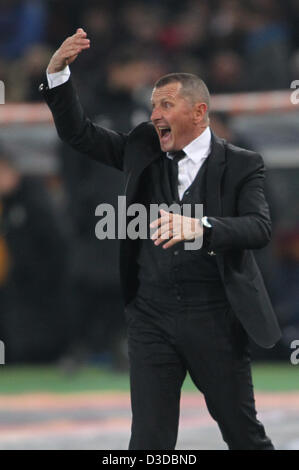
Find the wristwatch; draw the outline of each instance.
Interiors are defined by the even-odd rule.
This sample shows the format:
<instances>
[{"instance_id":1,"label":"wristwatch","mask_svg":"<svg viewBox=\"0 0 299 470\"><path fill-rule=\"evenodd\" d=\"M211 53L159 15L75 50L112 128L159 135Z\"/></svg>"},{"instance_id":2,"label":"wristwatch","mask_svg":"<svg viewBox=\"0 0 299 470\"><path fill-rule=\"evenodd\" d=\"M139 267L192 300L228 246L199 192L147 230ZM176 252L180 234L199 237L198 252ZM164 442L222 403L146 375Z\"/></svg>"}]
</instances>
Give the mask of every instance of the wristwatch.
<instances>
[{"instance_id":1,"label":"wristwatch","mask_svg":"<svg viewBox=\"0 0 299 470\"><path fill-rule=\"evenodd\" d=\"M201 220L204 227L208 228L212 228L212 225L211 225L207 216L203 216Z\"/></svg>"},{"instance_id":2,"label":"wristwatch","mask_svg":"<svg viewBox=\"0 0 299 470\"><path fill-rule=\"evenodd\" d=\"M205 229L204 232L207 236L209 240L211 233L212 226L207 216L205 216L201 218L201 220L202 224ZM208 251L208 253L210 256L214 256L217 254L213 251Z\"/></svg>"}]
</instances>

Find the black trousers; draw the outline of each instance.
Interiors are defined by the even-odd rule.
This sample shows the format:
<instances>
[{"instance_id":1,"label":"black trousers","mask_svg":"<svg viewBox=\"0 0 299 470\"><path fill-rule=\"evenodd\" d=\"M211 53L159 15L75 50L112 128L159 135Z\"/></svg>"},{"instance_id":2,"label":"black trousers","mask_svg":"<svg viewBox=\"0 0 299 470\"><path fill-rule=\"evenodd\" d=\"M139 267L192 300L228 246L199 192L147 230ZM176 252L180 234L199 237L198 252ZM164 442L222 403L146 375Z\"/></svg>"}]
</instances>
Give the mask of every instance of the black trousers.
<instances>
[{"instance_id":1,"label":"black trousers","mask_svg":"<svg viewBox=\"0 0 299 470\"><path fill-rule=\"evenodd\" d=\"M175 448L177 438L179 419L181 387L188 371L196 387L203 393L208 410L218 424L224 440L230 449L259 449L270 450L275 449L266 434L263 425L257 420L253 390L247 334L231 310L227 302L190 302L160 299L150 295L137 297L126 309L130 374L132 417L132 430L129 449L158 450L170 450Z\"/></svg>"}]
</instances>

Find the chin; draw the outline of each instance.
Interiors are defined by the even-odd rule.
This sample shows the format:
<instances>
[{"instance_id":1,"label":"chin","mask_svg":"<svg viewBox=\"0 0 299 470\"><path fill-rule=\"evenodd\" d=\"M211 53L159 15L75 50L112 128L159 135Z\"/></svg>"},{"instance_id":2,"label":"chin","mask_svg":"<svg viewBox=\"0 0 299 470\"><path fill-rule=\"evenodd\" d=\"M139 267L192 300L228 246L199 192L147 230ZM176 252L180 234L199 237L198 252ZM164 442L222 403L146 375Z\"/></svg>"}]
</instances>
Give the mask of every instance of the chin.
<instances>
[{"instance_id":1,"label":"chin","mask_svg":"<svg viewBox=\"0 0 299 470\"><path fill-rule=\"evenodd\" d=\"M163 152L170 152L174 151L174 146L172 145L164 145L161 143L160 145Z\"/></svg>"}]
</instances>

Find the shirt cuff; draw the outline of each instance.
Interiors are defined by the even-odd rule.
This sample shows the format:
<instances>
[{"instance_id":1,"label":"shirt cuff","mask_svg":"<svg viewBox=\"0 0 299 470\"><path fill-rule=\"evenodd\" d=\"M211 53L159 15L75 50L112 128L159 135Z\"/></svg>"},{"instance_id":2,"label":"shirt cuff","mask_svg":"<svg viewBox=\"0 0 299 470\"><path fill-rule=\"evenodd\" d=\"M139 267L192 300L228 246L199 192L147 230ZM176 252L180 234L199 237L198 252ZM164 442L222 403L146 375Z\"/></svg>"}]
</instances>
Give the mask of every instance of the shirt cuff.
<instances>
[{"instance_id":1,"label":"shirt cuff","mask_svg":"<svg viewBox=\"0 0 299 470\"><path fill-rule=\"evenodd\" d=\"M69 66L67 65L64 69L58 72L54 73L48 73L47 71L47 77L49 88L51 89L63 84L68 81L69 78L71 73L70 70Z\"/></svg>"}]
</instances>

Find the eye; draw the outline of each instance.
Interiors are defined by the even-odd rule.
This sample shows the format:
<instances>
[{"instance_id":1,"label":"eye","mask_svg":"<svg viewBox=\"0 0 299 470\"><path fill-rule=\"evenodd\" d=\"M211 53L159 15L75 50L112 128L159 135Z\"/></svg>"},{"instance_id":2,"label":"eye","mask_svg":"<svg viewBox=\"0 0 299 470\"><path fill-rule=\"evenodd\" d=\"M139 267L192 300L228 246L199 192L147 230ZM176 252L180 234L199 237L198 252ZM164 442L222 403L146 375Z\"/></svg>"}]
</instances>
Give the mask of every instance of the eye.
<instances>
[{"instance_id":1,"label":"eye","mask_svg":"<svg viewBox=\"0 0 299 470\"><path fill-rule=\"evenodd\" d=\"M167 101L165 102L164 103L164 107L168 109L169 108L171 107L171 103Z\"/></svg>"}]
</instances>

